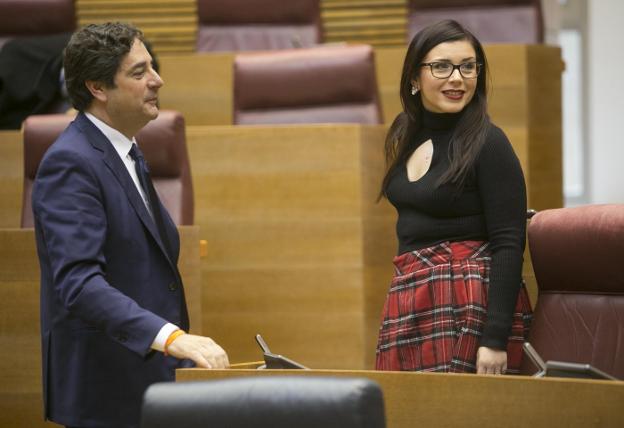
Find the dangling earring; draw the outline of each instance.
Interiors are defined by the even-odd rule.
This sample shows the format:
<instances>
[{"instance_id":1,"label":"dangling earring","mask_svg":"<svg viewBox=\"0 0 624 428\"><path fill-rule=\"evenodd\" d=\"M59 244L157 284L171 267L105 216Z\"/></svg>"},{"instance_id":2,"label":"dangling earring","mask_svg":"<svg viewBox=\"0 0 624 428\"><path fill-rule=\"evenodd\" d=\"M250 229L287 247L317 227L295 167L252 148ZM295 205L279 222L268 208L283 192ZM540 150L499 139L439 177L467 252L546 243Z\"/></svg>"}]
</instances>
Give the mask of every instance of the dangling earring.
<instances>
[{"instance_id":1,"label":"dangling earring","mask_svg":"<svg viewBox=\"0 0 624 428\"><path fill-rule=\"evenodd\" d=\"M412 85L411 90L411 94L415 96L418 91L419 90L416 85Z\"/></svg>"}]
</instances>

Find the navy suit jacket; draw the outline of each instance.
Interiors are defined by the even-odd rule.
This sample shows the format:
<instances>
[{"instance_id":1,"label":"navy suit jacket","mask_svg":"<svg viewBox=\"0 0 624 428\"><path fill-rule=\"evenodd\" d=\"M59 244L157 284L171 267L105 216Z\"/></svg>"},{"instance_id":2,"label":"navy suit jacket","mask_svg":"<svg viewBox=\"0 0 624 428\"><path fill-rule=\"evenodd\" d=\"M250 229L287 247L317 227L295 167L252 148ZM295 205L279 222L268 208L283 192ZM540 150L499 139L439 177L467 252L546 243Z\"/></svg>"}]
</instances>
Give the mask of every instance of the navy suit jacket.
<instances>
[{"instance_id":1,"label":"navy suit jacket","mask_svg":"<svg viewBox=\"0 0 624 428\"><path fill-rule=\"evenodd\" d=\"M39 167L34 185L32 199L37 247L41 271L41 324L45 417L66 426L138 427L142 394L151 383L172 380L180 361L149 349L157 333L167 321L188 330L188 318L182 282L176 267L179 250L179 238L175 226L161 204L165 225L175 259L170 260L153 221L124 164L110 142L84 114L79 114L46 153Z\"/></svg>"}]
</instances>

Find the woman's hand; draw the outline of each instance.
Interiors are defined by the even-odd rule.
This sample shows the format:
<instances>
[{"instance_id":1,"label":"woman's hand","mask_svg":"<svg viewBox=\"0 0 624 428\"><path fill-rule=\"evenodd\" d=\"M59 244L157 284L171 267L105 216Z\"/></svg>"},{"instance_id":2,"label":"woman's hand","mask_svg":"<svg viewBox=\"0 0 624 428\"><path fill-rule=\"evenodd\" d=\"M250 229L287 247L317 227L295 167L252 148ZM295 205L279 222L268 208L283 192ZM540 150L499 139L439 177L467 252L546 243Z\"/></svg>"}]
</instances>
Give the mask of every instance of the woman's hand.
<instances>
[{"instance_id":1,"label":"woman's hand","mask_svg":"<svg viewBox=\"0 0 624 428\"><path fill-rule=\"evenodd\" d=\"M507 351L495 349L482 346L478 348L476 364L477 368L477 374L492 374L496 375L505 374L507 367Z\"/></svg>"}]
</instances>

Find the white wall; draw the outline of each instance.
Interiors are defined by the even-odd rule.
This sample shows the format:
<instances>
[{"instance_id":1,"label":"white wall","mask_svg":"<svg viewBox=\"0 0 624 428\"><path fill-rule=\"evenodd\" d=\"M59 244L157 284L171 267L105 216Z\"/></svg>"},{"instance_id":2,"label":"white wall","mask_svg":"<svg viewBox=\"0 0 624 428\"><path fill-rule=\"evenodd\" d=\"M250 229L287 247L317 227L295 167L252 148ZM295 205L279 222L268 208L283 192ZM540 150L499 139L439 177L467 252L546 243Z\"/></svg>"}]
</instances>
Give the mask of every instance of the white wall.
<instances>
[{"instance_id":1,"label":"white wall","mask_svg":"<svg viewBox=\"0 0 624 428\"><path fill-rule=\"evenodd\" d=\"M587 5L588 17L587 48L588 74L587 78L589 111L588 132L588 156L590 203L624 203L624 25L622 21L624 17L624 0L588 0Z\"/></svg>"},{"instance_id":2,"label":"white wall","mask_svg":"<svg viewBox=\"0 0 624 428\"><path fill-rule=\"evenodd\" d=\"M541 0L542 10L542 14L544 25L544 43L552 45L558 45L559 33L561 26L561 0Z\"/></svg>"}]
</instances>

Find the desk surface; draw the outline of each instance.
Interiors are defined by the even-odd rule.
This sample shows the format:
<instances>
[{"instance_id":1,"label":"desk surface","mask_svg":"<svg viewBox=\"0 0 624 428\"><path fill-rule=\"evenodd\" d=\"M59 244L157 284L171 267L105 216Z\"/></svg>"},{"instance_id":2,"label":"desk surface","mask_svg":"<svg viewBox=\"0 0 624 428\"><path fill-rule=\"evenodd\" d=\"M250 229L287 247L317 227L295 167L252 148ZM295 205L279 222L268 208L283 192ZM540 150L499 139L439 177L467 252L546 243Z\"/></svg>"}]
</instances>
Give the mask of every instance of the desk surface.
<instances>
[{"instance_id":1,"label":"desk surface","mask_svg":"<svg viewBox=\"0 0 624 428\"><path fill-rule=\"evenodd\" d=\"M570 428L601 427L624 427L624 382L553 378L539 379L521 376L487 376L464 374L453 374L335 370L219 370L185 369L177 371L177 382L211 380L247 376L273 376L282 375L357 377L365 377L377 381L383 390L388 428L416 426L447 428L522 427L541 428L564 427Z\"/></svg>"}]
</instances>

